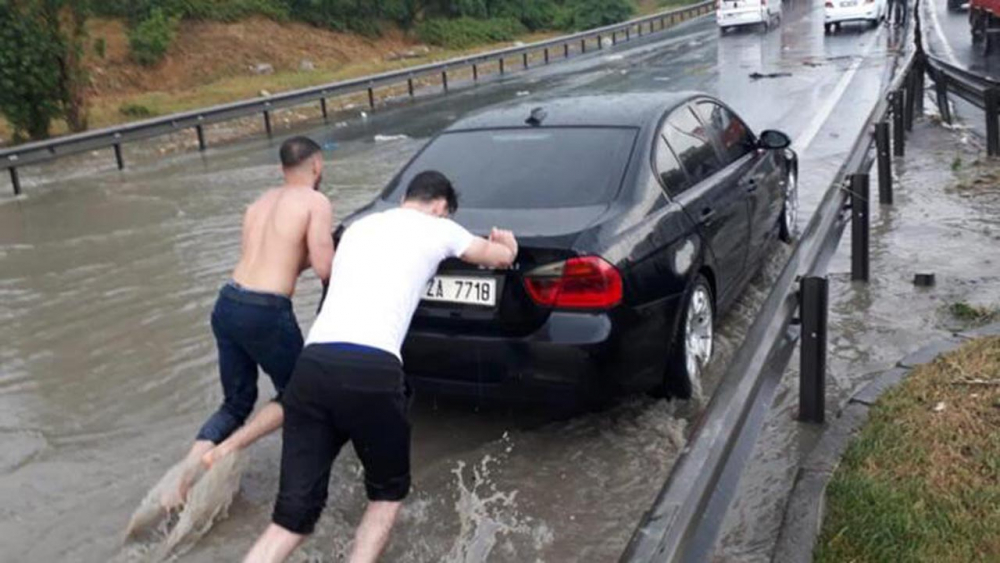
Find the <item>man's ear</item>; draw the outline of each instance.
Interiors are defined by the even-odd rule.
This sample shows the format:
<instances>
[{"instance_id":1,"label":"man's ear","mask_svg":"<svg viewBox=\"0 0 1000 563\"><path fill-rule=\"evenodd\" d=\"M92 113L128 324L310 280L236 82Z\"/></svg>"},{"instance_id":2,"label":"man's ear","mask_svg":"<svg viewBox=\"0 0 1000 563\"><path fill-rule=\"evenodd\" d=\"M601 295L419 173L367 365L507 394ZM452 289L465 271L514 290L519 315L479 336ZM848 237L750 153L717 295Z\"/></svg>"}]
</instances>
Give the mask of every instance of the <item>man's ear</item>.
<instances>
[{"instance_id":1,"label":"man's ear","mask_svg":"<svg viewBox=\"0 0 1000 563\"><path fill-rule=\"evenodd\" d=\"M323 168L323 162L321 157L317 155L317 156L313 161L313 170L314 174L318 176L322 174Z\"/></svg>"}]
</instances>

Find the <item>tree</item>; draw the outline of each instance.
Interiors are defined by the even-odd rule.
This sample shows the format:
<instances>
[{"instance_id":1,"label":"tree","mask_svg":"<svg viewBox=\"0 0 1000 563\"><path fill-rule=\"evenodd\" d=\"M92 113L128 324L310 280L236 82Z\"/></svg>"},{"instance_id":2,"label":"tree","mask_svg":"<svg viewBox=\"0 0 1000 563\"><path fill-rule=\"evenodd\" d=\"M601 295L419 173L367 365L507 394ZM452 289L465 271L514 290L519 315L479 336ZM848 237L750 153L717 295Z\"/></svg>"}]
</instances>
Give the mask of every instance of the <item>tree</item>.
<instances>
[{"instance_id":1,"label":"tree","mask_svg":"<svg viewBox=\"0 0 1000 563\"><path fill-rule=\"evenodd\" d=\"M85 93L87 76L82 64L82 56L86 37L85 26L87 11L85 0L0 0L0 110L13 127L15 141L48 138L52 120L63 117L72 131L86 130L87 118Z\"/></svg>"}]
</instances>

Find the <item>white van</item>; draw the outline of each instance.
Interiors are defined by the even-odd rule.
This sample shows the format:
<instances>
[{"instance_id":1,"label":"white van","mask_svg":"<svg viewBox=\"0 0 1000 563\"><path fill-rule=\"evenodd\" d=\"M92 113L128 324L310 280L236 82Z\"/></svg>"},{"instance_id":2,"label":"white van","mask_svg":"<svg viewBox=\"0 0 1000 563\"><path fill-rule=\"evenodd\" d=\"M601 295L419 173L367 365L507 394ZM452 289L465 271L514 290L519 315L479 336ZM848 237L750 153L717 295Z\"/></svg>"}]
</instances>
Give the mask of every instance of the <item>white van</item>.
<instances>
[{"instance_id":1,"label":"white van","mask_svg":"<svg viewBox=\"0 0 1000 563\"><path fill-rule=\"evenodd\" d=\"M738 26L759 25L766 31L774 21L780 21L782 10L781 0L717 0L717 22L720 29L723 33L729 28Z\"/></svg>"}]
</instances>

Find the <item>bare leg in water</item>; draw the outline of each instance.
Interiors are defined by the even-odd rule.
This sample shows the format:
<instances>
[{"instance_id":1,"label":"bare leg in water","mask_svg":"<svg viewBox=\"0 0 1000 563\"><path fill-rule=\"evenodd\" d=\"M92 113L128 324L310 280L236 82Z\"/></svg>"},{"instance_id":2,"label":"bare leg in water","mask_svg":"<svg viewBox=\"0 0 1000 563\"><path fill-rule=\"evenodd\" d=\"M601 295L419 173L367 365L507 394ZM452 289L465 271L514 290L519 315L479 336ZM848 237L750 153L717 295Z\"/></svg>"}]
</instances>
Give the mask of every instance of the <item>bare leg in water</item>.
<instances>
[{"instance_id":1,"label":"bare leg in water","mask_svg":"<svg viewBox=\"0 0 1000 563\"><path fill-rule=\"evenodd\" d=\"M241 427L216 447L202 453L200 457L201 463L207 468L211 468L213 464L229 454L243 449L281 427L284 419L284 412L281 404L275 401L270 401L246 424Z\"/></svg>"},{"instance_id":2,"label":"bare leg in water","mask_svg":"<svg viewBox=\"0 0 1000 563\"><path fill-rule=\"evenodd\" d=\"M375 563L387 544L390 533L401 506L401 502L371 501L368 506L355 535L355 539L350 558L350 563ZM281 563L304 541L305 536L291 532L276 524L270 524L251 549L243 563Z\"/></svg>"}]
</instances>

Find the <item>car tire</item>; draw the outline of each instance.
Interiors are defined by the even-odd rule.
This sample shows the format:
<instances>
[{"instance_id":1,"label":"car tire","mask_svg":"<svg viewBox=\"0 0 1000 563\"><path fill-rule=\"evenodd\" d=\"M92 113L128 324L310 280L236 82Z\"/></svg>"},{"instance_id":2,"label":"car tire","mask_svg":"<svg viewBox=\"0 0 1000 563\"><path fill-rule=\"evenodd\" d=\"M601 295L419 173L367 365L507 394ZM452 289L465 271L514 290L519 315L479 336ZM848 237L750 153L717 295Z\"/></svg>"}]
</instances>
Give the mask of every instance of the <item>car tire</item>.
<instances>
[{"instance_id":1,"label":"car tire","mask_svg":"<svg viewBox=\"0 0 1000 563\"><path fill-rule=\"evenodd\" d=\"M686 294L681 309L678 328L667 358L667 365L662 388L657 395L688 400L695 394L695 389L702 390L702 380L705 368L711 359L714 346L714 328L715 310L713 294L706 278L699 274Z\"/></svg>"},{"instance_id":2,"label":"car tire","mask_svg":"<svg viewBox=\"0 0 1000 563\"><path fill-rule=\"evenodd\" d=\"M793 243L796 239L798 232L798 216L799 206L797 172L797 167L790 163L785 178L782 209L779 221L779 237L781 241L787 244Z\"/></svg>"}]
</instances>

